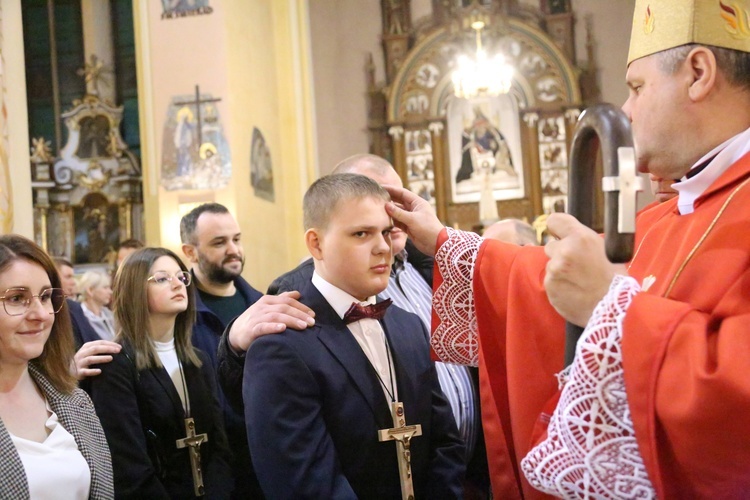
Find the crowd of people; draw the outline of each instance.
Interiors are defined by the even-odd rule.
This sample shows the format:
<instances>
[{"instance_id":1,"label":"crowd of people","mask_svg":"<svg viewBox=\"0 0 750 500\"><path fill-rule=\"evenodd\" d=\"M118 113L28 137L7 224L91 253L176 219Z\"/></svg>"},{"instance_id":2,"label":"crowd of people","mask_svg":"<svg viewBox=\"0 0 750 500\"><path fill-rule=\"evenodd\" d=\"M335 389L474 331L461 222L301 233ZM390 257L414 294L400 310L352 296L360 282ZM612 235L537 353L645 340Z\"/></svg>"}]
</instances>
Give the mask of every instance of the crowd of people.
<instances>
[{"instance_id":1,"label":"crowd of people","mask_svg":"<svg viewBox=\"0 0 750 500\"><path fill-rule=\"evenodd\" d=\"M743 498L750 489L750 434L742 416L750 411L748 282L750 254L746 217L750 189L750 37L733 36L726 7L719 13L705 1L637 1L627 76L630 95L623 109L632 122L639 170L650 173L656 201L637 216L636 253L626 267L607 261L602 238L566 214L551 214L546 222L550 239L542 247L534 228L513 219L487 228L483 236L444 227L427 202L402 187L400 178L388 161L368 154L349 157L309 187L303 200L304 241L311 257L273 282L264 296L241 276L245 261L239 224L227 208L214 202L198 206L181 219L182 255L135 241L123 242L113 274L90 269L76 278L74 266L19 235L0 235L0 498L402 498ZM584 327L572 365L563 367L564 321ZM693 27L676 31L674 23Z\"/></svg>"}]
</instances>

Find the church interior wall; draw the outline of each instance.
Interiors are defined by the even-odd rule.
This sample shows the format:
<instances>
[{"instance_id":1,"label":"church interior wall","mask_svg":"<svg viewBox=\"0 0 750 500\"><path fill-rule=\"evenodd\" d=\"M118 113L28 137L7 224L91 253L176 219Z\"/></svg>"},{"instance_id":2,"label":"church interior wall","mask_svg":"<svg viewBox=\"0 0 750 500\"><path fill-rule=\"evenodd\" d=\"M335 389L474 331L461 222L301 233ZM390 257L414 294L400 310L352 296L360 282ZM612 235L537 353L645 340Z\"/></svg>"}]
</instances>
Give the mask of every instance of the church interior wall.
<instances>
[{"instance_id":1,"label":"church interior wall","mask_svg":"<svg viewBox=\"0 0 750 500\"><path fill-rule=\"evenodd\" d=\"M33 239L33 220L31 178L29 163L29 153L28 120L26 108L26 97L23 40L20 0L2 0L2 23L0 30L2 37L2 55L4 66L2 70L2 82L5 94L3 98L7 114L7 131L8 135L7 168L9 174L5 178L10 180L10 189L5 193L11 197L12 208L12 231Z\"/></svg>"},{"instance_id":2,"label":"church interior wall","mask_svg":"<svg viewBox=\"0 0 750 500\"><path fill-rule=\"evenodd\" d=\"M151 74L140 93L141 101L154 103L151 110L141 114L141 120L154 123L143 142L156 150L144 151L144 202L146 213L148 243L162 245L179 251L179 218L198 203L215 201L224 204L236 217L242 231L246 260L244 275L255 287L263 289L278 275L295 265L302 255L301 197L309 177L306 150L312 142L305 133L305 115L310 108L303 87L308 66L296 59L307 57L305 29L307 15L303 1L250 0L241 2L212 2L212 14L175 20L159 20L160 5L155 2L139 2L149 13L148 51L140 71ZM161 164L162 146L168 146L168 140L162 138L162 129L170 102L176 96L189 96L195 85L199 85L202 99L204 92L222 100L215 103L231 154L231 177L224 187L210 189L169 189L159 182L155 166ZM261 131L271 155L273 174L272 196L268 200L255 195L251 184L250 167L253 132L256 128Z\"/></svg>"},{"instance_id":3,"label":"church interior wall","mask_svg":"<svg viewBox=\"0 0 750 500\"><path fill-rule=\"evenodd\" d=\"M140 89L141 101L151 101L151 109L141 110L140 120L151 125L141 133L147 136L143 138L144 202L146 221L146 238L149 244L158 244L179 252L179 232L180 204L185 202L180 189L167 188L162 184L163 178L159 173L163 160L163 147L168 141L164 138L166 118L176 96L184 96L187 100L195 91L195 84L200 86L201 94L209 93L224 100L215 105L226 128L229 110L226 104L227 93L225 41L223 35L223 10L218 6L210 16L196 16L175 20L160 20L161 6L155 2L135 2L135 7L142 10L137 18L142 22L139 54L149 76ZM190 194L190 202L218 199L231 200L231 193L225 189L201 195ZM196 36L184 36L193 32Z\"/></svg>"},{"instance_id":4,"label":"church interior wall","mask_svg":"<svg viewBox=\"0 0 750 500\"><path fill-rule=\"evenodd\" d=\"M263 291L275 277L295 266L306 253L303 238L302 211L302 195L315 176L315 157L311 152L314 145L312 123L312 91L310 87L308 17L305 2L300 0L255 0L246 2L231 2L227 4L227 32L229 51L229 101L232 111L231 143L238 146L233 150L236 214L242 229L246 256L245 275L252 284ZM254 127L263 133L271 153L274 175L274 200L270 201L254 195L250 187L250 168L251 144Z\"/></svg>"},{"instance_id":5,"label":"church interior wall","mask_svg":"<svg viewBox=\"0 0 750 500\"><path fill-rule=\"evenodd\" d=\"M367 151L365 88L365 57L368 52L373 54L376 80L384 81L383 54L380 41L381 25L380 2L372 0L311 0L310 13L316 106L316 121L318 133L318 158L321 173L328 173L338 161L350 155ZM575 32L577 62L579 66L589 64L586 45L587 18L592 29L593 53L598 70L597 79L603 101L621 105L627 97L627 88L624 82L631 20L635 0L571 0L576 21ZM432 12L432 0L411 0L411 11L414 22ZM520 0L521 4L539 8L539 0ZM647 192L640 200L641 207L652 200Z\"/></svg>"},{"instance_id":6,"label":"church interior wall","mask_svg":"<svg viewBox=\"0 0 750 500\"><path fill-rule=\"evenodd\" d=\"M320 175L329 173L336 163L347 156L368 151L365 63L371 52L377 81L384 80L380 2L373 0L253 0L212 2L213 14L175 20L159 20L160 1L136 0L134 4L139 55L138 74L142 148L144 205L147 243L179 250L178 222L183 212L201 201L219 201L235 213L243 231L247 260L245 277L259 288L264 288L274 277L295 265L306 253L302 240L301 201L306 187ZM166 109L172 96L192 93L194 85L222 100L218 106L232 157L232 177L227 186L217 190L171 191L160 185L158 173ZM1 0L3 9L3 48L7 111L13 127L9 127L9 156L14 206L13 231L33 235L25 97L20 0ZM620 104L627 96L624 74L630 25L621 21L630 18L635 0L573 0L578 66L589 64L585 26L592 26L593 53L602 100ZM255 196L250 185L250 160L252 136L254 128L261 130L271 154L274 184L274 201ZM431 13L432 0L412 0L412 18L416 21ZM534 7L539 0L518 0ZM156 25L163 33L151 32Z\"/></svg>"},{"instance_id":7,"label":"church interior wall","mask_svg":"<svg viewBox=\"0 0 750 500\"><path fill-rule=\"evenodd\" d=\"M319 170L321 174L329 173L339 161L349 156L368 151L366 92L367 88L365 69L367 54L372 53L378 79L385 79L384 64L380 42L381 24L380 2L376 0L310 0L310 24L315 94L315 104Z\"/></svg>"}]
</instances>

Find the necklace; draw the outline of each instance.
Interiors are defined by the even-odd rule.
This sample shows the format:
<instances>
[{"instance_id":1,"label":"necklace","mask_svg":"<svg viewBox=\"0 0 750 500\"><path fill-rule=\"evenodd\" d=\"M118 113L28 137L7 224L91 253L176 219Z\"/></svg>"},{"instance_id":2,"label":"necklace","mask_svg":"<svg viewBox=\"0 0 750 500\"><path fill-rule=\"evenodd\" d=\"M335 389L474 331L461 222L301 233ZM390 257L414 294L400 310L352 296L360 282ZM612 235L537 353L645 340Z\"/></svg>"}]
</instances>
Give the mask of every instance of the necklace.
<instances>
[{"instance_id":1,"label":"necklace","mask_svg":"<svg viewBox=\"0 0 750 500\"><path fill-rule=\"evenodd\" d=\"M382 336L385 347L386 354L388 362L388 369L390 386L390 390L383 380L378 370L375 368L375 373L381 385L391 399L391 403L396 401L395 394L394 381L395 375L393 371L392 365L389 345L384 333L383 331Z\"/></svg>"},{"instance_id":2,"label":"necklace","mask_svg":"<svg viewBox=\"0 0 750 500\"><path fill-rule=\"evenodd\" d=\"M206 433L196 434L196 431L194 419L190 416L190 404L186 381L183 369L182 363L178 355L178 363L182 384L182 390L185 401L185 414L186 418L184 420L186 437L176 441L177 449L188 448L194 487L194 492L196 496L204 496L205 490L202 476L201 457L200 446L209 440Z\"/></svg>"}]
</instances>

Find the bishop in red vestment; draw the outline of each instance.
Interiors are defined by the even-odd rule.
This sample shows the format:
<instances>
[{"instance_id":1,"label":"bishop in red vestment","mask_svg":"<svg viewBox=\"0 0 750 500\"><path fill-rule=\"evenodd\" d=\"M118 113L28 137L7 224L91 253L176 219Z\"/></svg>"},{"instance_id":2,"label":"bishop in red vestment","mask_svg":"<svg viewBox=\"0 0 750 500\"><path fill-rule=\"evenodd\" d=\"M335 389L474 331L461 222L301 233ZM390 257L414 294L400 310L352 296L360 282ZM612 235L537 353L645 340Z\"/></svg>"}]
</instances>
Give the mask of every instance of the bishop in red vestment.
<instances>
[{"instance_id":1,"label":"bishop in red vestment","mask_svg":"<svg viewBox=\"0 0 750 500\"><path fill-rule=\"evenodd\" d=\"M542 249L510 245L442 227L418 196L392 189L393 198L403 206L388 209L423 250L436 250L436 275L433 308L433 351L444 361L479 364L484 425L495 498L581 497L740 498L750 493L750 309L750 53L750 3L715 0L637 0L627 80L631 95L623 108L632 121L639 169L661 178L677 179L678 198L644 209L637 219L635 255L625 271L606 261L602 239L567 215L555 214L548 219L548 229L559 238ZM564 320L587 326L570 369L563 372Z\"/></svg>"}]
</instances>

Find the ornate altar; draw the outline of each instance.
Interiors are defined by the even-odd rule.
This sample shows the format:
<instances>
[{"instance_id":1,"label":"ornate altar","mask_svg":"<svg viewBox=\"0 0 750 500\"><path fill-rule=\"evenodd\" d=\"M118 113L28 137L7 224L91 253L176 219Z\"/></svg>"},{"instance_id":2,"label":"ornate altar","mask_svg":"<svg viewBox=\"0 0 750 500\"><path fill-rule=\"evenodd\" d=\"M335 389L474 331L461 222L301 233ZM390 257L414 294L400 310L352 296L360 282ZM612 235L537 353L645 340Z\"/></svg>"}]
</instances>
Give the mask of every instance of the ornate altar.
<instances>
[{"instance_id":1,"label":"ornate altar","mask_svg":"<svg viewBox=\"0 0 750 500\"><path fill-rule=\"evenodd\" d=\"M124 142L119 131L123 108L113 106L93 94L88 94L81 100L75 100L71 109L62 114L67 131L67 141L57 157L53 156L48 143L42 138L33 140L31 161L34 214L34 229L36 242L54 256L63 256L78 264L111 262L121 241L131 238L143 239L142 179L139 161Z\"/></svg>"},{"instance_id":2,"label":"ornate altar","mask_svg":"<svg viewBox=\"0 0 750 500\"><path fill-rule=\"evenodd\" d=\"M566 210L568 185L568 153L573 129L584 104L579 78L589 75L574 66L573 18L569 0L541 0L538 11L513 0L433 0L433 15L411 24L409 0L381 0L383 13L383 42L386 65L386 83L375 84L373 63L368 64L369 125L371 152L390 159L408 187L431 202L444 223L464 229L474 229L480 222L480 198L496 204L500 217L515 217L531 221L541 214ZM481 41L488 54L501 53L515 69L509 91L505 94L464 99L455 97L452 78L458 56L473 51L474 35L470 27L478 21L485 27Z\"/></svg>"}]
</instances>

